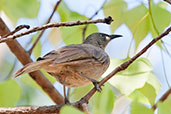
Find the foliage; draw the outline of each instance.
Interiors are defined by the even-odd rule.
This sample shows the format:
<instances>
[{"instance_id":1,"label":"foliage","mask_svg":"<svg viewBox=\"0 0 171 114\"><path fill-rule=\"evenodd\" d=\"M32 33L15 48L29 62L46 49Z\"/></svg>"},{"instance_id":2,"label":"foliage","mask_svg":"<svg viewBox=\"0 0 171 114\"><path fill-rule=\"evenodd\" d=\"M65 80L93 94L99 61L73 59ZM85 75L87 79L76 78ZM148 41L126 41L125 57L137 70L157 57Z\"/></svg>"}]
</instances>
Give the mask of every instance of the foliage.
<instances>
[{"instance_id":1,"label":"foliage","mask_svg":"<svg viewBox=\"0 0 171 114\"><path fill-rule=\"evenodd\" d=\"M114 108L119 95L123 95L133 102L129 105L131 114L151 114L155 113L147 106L151 106L156 103L156 98L160 91L161 85L153 71L153 67L148 59L141 57L133 63L124 71L120 72L106 83L101 93L96 93L91 99L89 105L90 110L95 114L107 114L111 113ZM132 38L135 42L135 49L139 48L139 45L149 33L152 34L153 38L157 36L164 31L165 28L170 24L171 16L170 12L166 10L167 4L163 2L160 2L156 4L151 1L151 9L149 8L143 3L131 9L128 9L128 4L123 0L109 0L102 9L105 16L111 16L114 18L114 22L110 26L112 33L118 29L123 23L128 27L132 34L133 38ZM20 79L16 80L5 80L0 83L0 107L11 107L19 105L23 102L27 105L31 105L30 99L33 97L32 93L36 94L37 90L45 94L39 86L27 75L23 75ZM38 14L40 6L40 2L36 0L0 0L0 10L4 11L6 14L12 21L15 25L19 19L24 17L27 18L35 18ZM81 43L83 39L82 38L82 32L85 25L80 25L82 26L66 27L62 27L58 29L51 29L48 33L48 37L46 40L55 48L61 39L66 45L73 44ZM56 13L58 13L60 18L61 22L69 21L82 20L86 20L90 18L71 10L64 1L62 1ZM92 84L84 87L74 89L70 95L72 101L78 100L88 92L92 88ZM171 96L169 96L166 101L158 103L158 114L170 114ZM69 106L64 106L59 113L64 114L82 114L84 113L73 107ZM8 57L4 59L4 63L0 67L1 76L8 73L9 69L8 69L13 63L7 59ZM125 59L111 59L111 65L109 69L113 69L130 58L128 57ZM34 57L36 58L40 56L42 51L43 43L39 42L33 52ZM86 37L90 34L98 31L97 26L93 24L88 26L86 33ZM55 79L48 74L43 71L46 76L54 85ZM38 36L38 32L37 34L33 35L33 39L32 44ZM27 98L23 96L23 91L28 93ZM156 45L161 49L163 49L160 42ZM26 86L24 90L21 86ZM30 90L26 88L32 88ZM30 100L23 100L28 99Z\"/></svg>"}]
</instances>

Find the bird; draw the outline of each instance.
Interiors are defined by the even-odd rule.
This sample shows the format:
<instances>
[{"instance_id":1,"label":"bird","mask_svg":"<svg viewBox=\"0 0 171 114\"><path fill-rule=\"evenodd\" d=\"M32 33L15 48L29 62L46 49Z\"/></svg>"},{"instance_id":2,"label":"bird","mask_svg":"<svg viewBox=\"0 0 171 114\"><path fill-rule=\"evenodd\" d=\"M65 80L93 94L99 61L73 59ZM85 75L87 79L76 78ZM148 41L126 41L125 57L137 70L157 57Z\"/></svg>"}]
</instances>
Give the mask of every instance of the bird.
<instances>
[{"instance_id":1,"label":"bird","mask_svg":"<svg viewBox=\"0 0 171 114\"><path fill-rule=\"evenodd\" d=\"M96 32L98 33L93 33L88 36L81 44L73 44L66 46L63 47L56 50L53 50L46 54L42 57L39 57L36 62L29 63L24 66L24 67L20 69L15 73L15 77L17 77L23 74L33 72L41 69L45 71L54 77L61 84L70 88L75 88L87 85L91 83L93 83L93 84L98 91L101 91L101 89L98 85L99 81L97 81L107 69L108 68L110 63L110 59L108 55L105 51L105 49L107 45L110 41L119 37L123 37L120 35L115 34L109 35L104 33Z\"/></svg>"}]
</instances>

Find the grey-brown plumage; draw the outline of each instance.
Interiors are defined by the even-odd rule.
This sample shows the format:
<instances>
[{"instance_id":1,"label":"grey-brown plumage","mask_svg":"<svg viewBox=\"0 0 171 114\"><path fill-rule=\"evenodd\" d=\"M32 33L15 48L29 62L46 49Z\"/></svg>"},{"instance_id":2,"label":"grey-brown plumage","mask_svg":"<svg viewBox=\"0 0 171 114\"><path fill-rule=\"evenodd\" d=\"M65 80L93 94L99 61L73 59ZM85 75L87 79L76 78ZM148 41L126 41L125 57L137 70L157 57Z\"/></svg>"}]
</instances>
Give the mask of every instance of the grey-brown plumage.
<instances>
[{"instance_id":1,"label":"grey-brown plumage","mask_svg":"<svg viewBox=\"0 0 171 114\"><path fill-rule=\"evenodd\" d=\"M78 87L86 85L90 83L91 83L90 79L95 80L97 80L107 69L110 63L110 62L109 58L107 54L104 50L109 41L110 41L115 38L120 37L122 36L120 35L109 35L102 33L94 33L90 35L86 38L86 40L81 44L76 44L65 46L57 50L54 50L50 52L44 56L39 58L36 62L30 63L26 65L21 69L16 72L16 76L18 76L22 74L32 72L41 69L45 70L47 72L56 78L57 81L66 86L71 87Z\"/></svg>"}]
</instances>

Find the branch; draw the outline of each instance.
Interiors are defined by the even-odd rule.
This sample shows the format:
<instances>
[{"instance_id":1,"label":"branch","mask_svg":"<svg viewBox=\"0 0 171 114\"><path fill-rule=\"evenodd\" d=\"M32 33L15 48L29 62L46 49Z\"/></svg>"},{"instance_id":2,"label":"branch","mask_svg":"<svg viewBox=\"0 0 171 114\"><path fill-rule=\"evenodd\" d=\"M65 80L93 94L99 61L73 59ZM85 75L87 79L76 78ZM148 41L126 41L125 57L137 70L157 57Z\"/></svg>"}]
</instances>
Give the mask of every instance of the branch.
<instances>
[{"instance_id":1,"label":"branch","mask_svg":"<svg viewBox=\"0 0 171 114\"><path fill-rule=\"evenodd\" d=\"M35 71L37 72L30 73L31 78L35 81L36 81L37 84L41 86L41 87L50 97L56 104L60 104L64 103L63 98L60 94L54 87L50 82L40 71ZM6 43L11 51L23 65L27 64L33 61L31 59L29 56L19 43L15 40L11 40L13 41L7 41ZM1 18L0 19L0 36L6 35L6 34L10 33L9 29L8 28Z\"/></svg>"},{"instance_id":2,"label":"branch","mask_svg":"<svg viewBox=\"0 0 171 114\"><path fill-rule=\"evenodd\" d=\"M167 91L166 91L156 104L153 105L152 108L154 111L157 107L157 104L159 101L162 102L166 100L167 98L171 93L171 88Z\"/></svg>"},{"instance_id":3,"label":"branch","mask_svg":"<svg viewBox=\"0 0 171 114\"><path fill-rule=\"evenodd\" d=\"M35 32L45 29L51 28L53 27L68 26L82 25L85 24L100 23L104 23L109 24L113 21L112 17L109 16L109 17L102 19L92 20L80 21L64 22L56 23L52 23L46 24L42 26L35 27L31 29L21 33L14 35L9 36L4 38L0 40L0 43L4 42L11 41L16 38L29 34Z\"/></svg>"},{"instance_id":4,"label":"branch","mask_svg":"<svg viewBox=\"0 0 171 114\"><path fill-rule=\"evenodd\" d=\"M40 39L44 33L45 32L45 28L44 30L41 31L43 32L41 32L32 46L29 50L28 52L30 56L34 48L37 44ZM48 24L50 22L54 14L62 0L58 0L60 1L57 1L52 13L49 18L47 22L45 23Z\"/></svg>"},{"instance_id":5,"label":"branch","mask_svg":"<svg viewBox=\"0 0 171 114\"><path fill-rule=\"evenodd\" d=\"M6 108L0 108L0 114L53 114L51 113L56 114L58 114L60 109L63 105L58 105L60 106L54 105L50 106L45 106L39 107L35 106L27 107L20 107Z\"/></svg>"},{"instance_id":6,"label":"branch","mask_svg":"<svg viewBox=\"0 0 171 114\"><path fill-rule=\"evenodd\" d=\"M0 114L59 114L60 110L64 105L65 104L60 104L62 105L57 105L45 106L37 107L39 106L24 107L20 107L4 108L0 108ZM83 111L87 114L90 114L88 108L87 103L83 103L82 105L77 105L73 103L73 104L70 105L74 106Z\"/></svg>"},{"instance_id":7,"label":"branch","mask_svg":"<svg viewBox=\"0 0 171 114\"><path fill-rule=\"evenodd\" d=\"M31 27L28 25L20 25L16 27L15 30L14 30L11 32L7 34L2 36L2 38L5 37L12 35L24 28L29 29Z\"/></svg>"},{"instance_id":8,"label":"branch","mask_svg":"<svg viewBox=\"0 0 171 114\"><path fill-rule=\"evenodd\" d=\"M163 0L166 2L170 4L171 4L171 0Z\"/></svg>"},{"instance_id":9,"label":"branch","mask_svg":"<svg viewBox=\"0 0 171 114\"><path fill-rule=\"evenodd\" d=\"M117 73L124 70L139 57L143 54L153 45L158 41L168 34L169 34L170 30L171 32L171 28L170 26L167 30L154 39L140 51L134 56L129 60L125 62L119 66L117 67L109 74L103 79L100 81L99 86L101 86L111 78ZM82 98L81 99L81 100L76 102L77 105L88 102L89 99L93 96L96 91L96 88L94 88Z\"/></svg>"}]
</instances>

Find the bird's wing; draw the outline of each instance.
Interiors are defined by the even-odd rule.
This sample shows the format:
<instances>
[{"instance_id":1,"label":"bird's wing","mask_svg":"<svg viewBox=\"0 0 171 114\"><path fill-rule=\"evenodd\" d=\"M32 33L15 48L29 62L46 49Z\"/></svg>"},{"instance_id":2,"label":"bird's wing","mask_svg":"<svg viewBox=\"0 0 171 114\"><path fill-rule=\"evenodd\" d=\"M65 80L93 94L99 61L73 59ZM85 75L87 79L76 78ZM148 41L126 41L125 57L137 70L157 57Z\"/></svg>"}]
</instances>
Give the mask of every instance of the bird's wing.
<instances>
[{"instance_id":1,"label":"bird's wing","mask_svg":"<svg viewBox=\"0 0 171 114\"><path fill-rule=\"evenodd\" d=\"M47 54L42 58L39 60L44 59L42 60L47 59L54 58L54 59L53 63L58 64L69 62L72 62L80 60L89 59L95 59L100 62L103 63L106 61L106 57L108 58L107 54L101 49L91 45L87 44L77 44L75 45L71 45L63 47L56 51L54 50Z\"/></svg>"}]
</instances>

